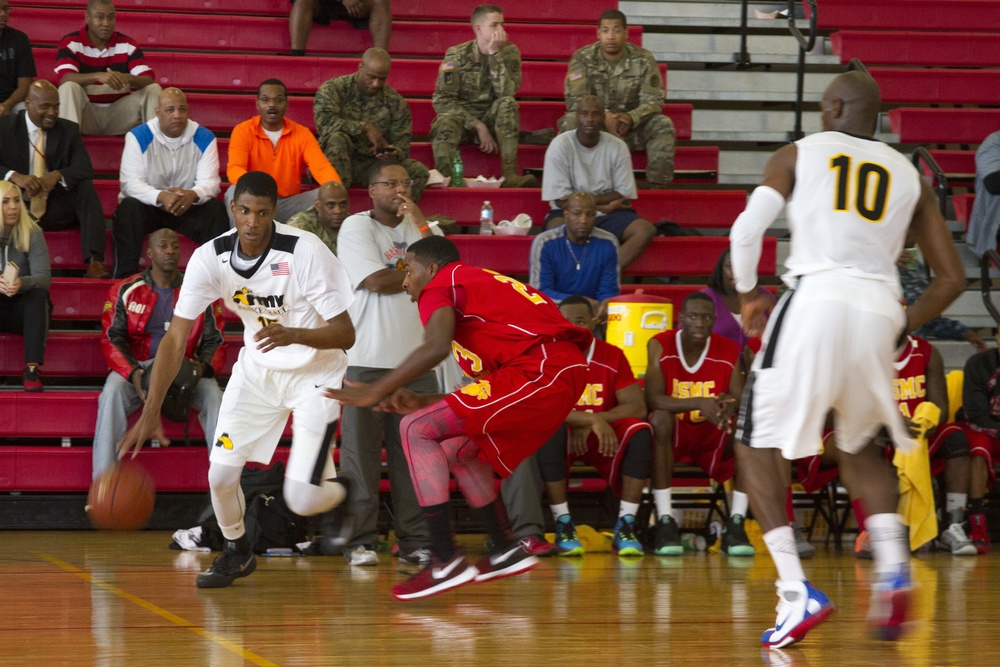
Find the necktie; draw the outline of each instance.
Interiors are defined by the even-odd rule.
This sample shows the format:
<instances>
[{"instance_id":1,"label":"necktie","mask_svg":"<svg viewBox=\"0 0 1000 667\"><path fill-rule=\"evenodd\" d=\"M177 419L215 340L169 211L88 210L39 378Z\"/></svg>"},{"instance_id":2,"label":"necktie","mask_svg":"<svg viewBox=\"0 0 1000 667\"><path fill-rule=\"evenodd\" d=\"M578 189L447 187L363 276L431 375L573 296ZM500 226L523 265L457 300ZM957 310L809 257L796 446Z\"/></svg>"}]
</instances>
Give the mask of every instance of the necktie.
<instances>
[{"instance_id":1,"label":"necktie","mask_svg":"<svg viewBox=\"0 0 1000 667\"><path fill-rule=\"evenodd\" d=\"M33 152L32 171L33 176L40 178L46 175L45 152L45 134L44 130L39 129L37 143L35 143ZM31 199L30 211L37 221L45 214L47 203L47 193L41 191Z\"/></svg>"}]
</instances>

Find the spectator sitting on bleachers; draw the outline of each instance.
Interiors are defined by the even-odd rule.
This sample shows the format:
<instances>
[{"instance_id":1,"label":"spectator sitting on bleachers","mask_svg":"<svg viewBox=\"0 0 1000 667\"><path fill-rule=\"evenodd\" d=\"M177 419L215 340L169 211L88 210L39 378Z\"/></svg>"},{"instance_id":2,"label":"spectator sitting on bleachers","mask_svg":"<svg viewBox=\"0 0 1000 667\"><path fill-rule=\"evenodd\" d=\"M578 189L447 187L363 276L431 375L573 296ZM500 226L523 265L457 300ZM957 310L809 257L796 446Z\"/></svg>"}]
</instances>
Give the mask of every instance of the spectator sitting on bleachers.
<instances>
[{"instance_id":1,"label":"spectator sitting on bleachers","mask_svg":"<svg viewBox=\"0 0 1000 667\"><path fill-rule=\"evenodd\" d=\"M259 115L237 125L231 134L228 157L227 178L234 185L242 175L252 171L262 171L272 175L278 185L278 196L275 220L285 222L294 215L313 206L317 198L317 190L302 191L302 166L306 165L314 180L321 185L329 181L341 182L341 178L325 156L316 139L307 127L285 118L288 103L286 86L278 79L267 79L258 86L256 104ZM231 228L235 223L232 207L234 188L226 190L225 198Z\"/></svg>"},{"instance_id":2,"label":"spectator sitting on bleachers","mask_svg":"<svg viewBox=\"0 0 1000 667\"><path fill-rule=\"evenodd\" d=\"M628 146L620 139L604 131L604 102L596 96L589 95L582 98L577 105L577 130L557 135L545 152L542 199L551 203L551 209L544 220L547 229L564 223L562 210L572 192L583 191L593 194L597 207L597 227L615 235L620 242L619 264L623 269L634 262L657 234L652 224L638 215L632 208L631 202L638 196Z\"/></svg>"},{"instance_id":3,"label":"spectator sitting on bleachers","mask_svg":"<svg viewBox=\"0 0 1000 667\"><path fill-rule=\"evenodd\" d=\"M597 95L605 104L605 130L624 141L632 151L645 151L648 157L646 179L651 186L662 187L673 181L675 132L673 121L662 113L665 95L663 82L657 62L650 51L628 42L628 29L625 14L612 8L601 14L597 31L598 42L578 49L570 59L565 85L567 113L558 120L559 132L567 132L577 127L575 110L584 95Z\"/></svg>"},{"instance_id":4,"label":"spectator sitting on bleachers","mask_svg":"<svg viewBox=\"0 0 1000 667\"><path fill-rule=\"evenodd\" d=\"M728 246L721 254L707 282L707 287L701 290L712 299L715 309L716 320L713 329L713 333L723 336L737 343L742 348L752 340L744 333L741 324L740 299L735 287L730 258L730 250ZM762 296L774 303L775 299L769 290L763 287L758 287L758 291ZM759 337L756 341L755 349L759 346Z\"/></svg>"},{"instance_id":5,"label":"spectator sitting on bleachers","mask_svg":"<svg viewBox=\"0 0 1000 667\"><path fill-rule=\"evenodd\" d=\"M980 553L987 553L989 546L989 539L985 512L984 497L987 484L995 484L996 478L994 457L1000 456L1000 358L1000 348L993 348L974 355L967 360L964 370L962 415L968 427L965 431L968 439L972 464L969 506L970 537ZM1000 332L996 339L1000 346Z\"/></svg>"},{"instance_id":6,"label":"spectator sitting on bleachers","mask_svg":"<svg viewBox=\"0 0 1000 667\"><path fill-rule=\"evenodd\" d=\"M637 538L635 517L649 473L652 449L650 424L644 420L647 414L642 388L636 380L626 357L620 349L604 341L595 339L588 360L586 386L576 406L569 414L564 425L548 440L536 454L548 494L550 506L555 522L555 538L558 554L566 556L583 555L584 548L577 536L567 501L567 476L569 460L582 459L586 464L594 466L620 499L618 520L615 526L612 549L621 556L643 556L643 546ZM589 298L571 295L560 303L560 311L572 324L594 331L596 317Z\"/></svg>"},{"instance_id":7,"label":"spectator sitting on bleachers","mask_svg":"<svg viewBox=\"0 0 1000 667\"><path fill-rule=\"evenodd\" d=\"M291 217L287 222L289 226L308 231L316 235L335 255L337 251L337 239L339 230L342 224L350 214L350 210L348 193L343 184L336 181L329 181L319 187L316 202L314 206Z\"/></svg>"},{"instance_id":8,"label":"spectator sitting on bleachers","mask_svg":"<svg viewBox=\"0 0 1000 667\"><path fill-rule=\"evenodd\" d=\"M348 22L356 29L370 28L373 47L388 50L391 33L392 23L390 0L291 0L292 7L289 18L289 27L292 56L305 56L308 39L313 24L328 25L334 20L343 20Z\"/></svg>"},{"instance_id":9,"label":"spectator sitting on bleachers","mask_svg":"<svg viewBox=\"0 0 1000 667\"><path fill-rule=\"evenodd\" d=\"M77 124L58 117L60 103L58 93L54 85L44 79L32 83L29 89L25 110L15 115L0 116L0 175L20 187L26 199L31 199L29 212L43 230L50 231L63 229L79 224L81 231L81 251L83 263L87 265L87 278L111 277L103 263L106 242L104 215L99 197L93 182L93 170L89 155L80 136Z\"/></svg>"},{"instance_id":10,"label":"spectator sitting on bleachers","mask_svg":"<svg viewBox=\"0 0 1000 667\"><path fill-rule=\"evenodd\" d=\"M138 272L142 240L152 231L165 227L180 232L200 245L227 231L228 223L225 207L217 197L220 190L218 147L214 134L188 118L188 106L185 94L177 88L168 88L160 94L154 119L130 131L126 136L120 167L120 187L119 202L112 219L115 258L114 277L121 279Z\"/></svg>"},{"instance_id":11,"label":"spectator sitting on bleachers","mask_svg":"<svg viewBox=\"0 0 1000 667\"><path fill-rule=\"evenodd\" d=\"M924 338L934 338L944 340L963 340L969 342L978 353L984 351L988 348L978 333L957 320L942 316L938 316L916 329L913 333ZM929 277L927 268L911 251L904 249L897 263L897 267L906 305L912 305L929 286Z\"/></svg>"},{"instance_id":12,"label":"spectator sitting on bleachers","mask_svg":"<svg viewBox=\"0 0 1000 667\"><path fill-rule=\"evenodd\" d=\"M346 186L365 183L368 170L376 161L397 161L404 167L413 183L411 191L413 201L418 201L428 179L428 168L420 162L409 157L412 128L412 119L409 107L402 96L386 84L391 65L389 54L384 49L372 48L364 52L358 72L328 80L318 89L314 102L314 116L320 145Z\"/></svg>"},{"instance_id":13,"label":"spectator sitting on bleachers","mask_svg":"<svg viewBox=\"0 0 1000 667\"><path fill-rule=\"evenodd\" d=\"M146 398L143 377L151 367L158 347L172 318L174 305L179 294L183 275L178 269L180 254L179 238L174 231L163 227L150 235L147 253L152 265L142 273L115 283L110 289L102 317L103 335L101 345L111 371L100 394L93 448L93 475L95 479L117 460L116 444L126 432L128 416L142 405ZM215 377L226 360L221 306L216 303L206 309L188 337L184 354L199 371L200 378L194 391L191 407L196 408L209 450L214 442L216 424L222 400L222 392Z\"/></svg>"},{"instance_id":14,"label":"spectator sitting on bleachers","mask_svg":"<svg viewBox=\"0 0 1000 667\"><path fill-rule=\"evenodd\" d=\"M373 162L367 178L372 209L347 217L339 235L339 256L348 274L355 299L347 311L355 325L356 343L347 351L348 363L344 383L372 383L389 374L419 346L420 314L403 288L403 262L409 245L441 231L428 225L420 209L409 196L411 186L406 170L398 162ZM430 533L419 506L400 438L402 415L345 405L342 412L341 474L354 482L348 502L353 527L343 551L349 565L377 565L379 490L384 446L390 486L395 528L400 561L423 565L430 561ZM436 374L430 369L404 385L417 393L439 392Z\"/></svg>"},{"instance_id":15,"label":"spectator sitting on bleachers","mask_svg":"<svg viewBox=\"0 0 1000 667\"><path fill-rule=\"evenodd\" d=\"M996 131L987 136L976 151L976 163L975 198L969 221L967 243L976 256L981 257L988 250L997 248L1000 243L1000 131Z\"/></svg>"},{"instance_id":16,"label":"spectator sitting on bleachers","mask_svg":"<svg viewBox=\"0 0 1000 667\"><path fill-rule=\"evenodd\" d=\"M531 245L529 283L558 303L575 294L588 300L597 323L606 320L608 300L620 294L617 238L609 232L594 228L597 210L594 197L587 192L575 192L567 198L564 211L565 224L543 232L536 236Z\"/></svg>"},{"instance_id":17,"label":"spectator sitting on bleachers","mask_svg":"<svg viewBox=\"0 0 1000 667\"><path fill-rule=\"evenodd\" d=\"M657 334L648 342L648 365L645 377L645 391L654 433L654 447L652 485L658 518L655 533L655 554L660 555L680 555L683 551L672 509L671 485L674 461L692 461L719 484L734 477L733 422L739 406L745 380L739 370L740 346L725 337L712 333L715 319L714 304L708 296L696 291L683 300L680 318L682 328ZM732 556L749 556L755 553L747 538L743 522L749 505L744 482L737 475L730 516L723 527L722 552Z\"/></svg>"},{"instance_id":18,"label":"spectator sitting on bleachers","mask_svg":"<svg viewBox=\"0 0 1000 667\"><path fill-rule=\"evenodd\" d=\"M134 127L153 118L161 88L155 81L154 70L145 63L143 52L137 42L116 31L116 11L110 0L88 0L85 16L85 26L79 31L66 35L59 44L55 72L60 79L59 94L61 117L79 124L82 134L123 135Z\"/></svg>"},{"instance_id":19,"label":"spectator sitting on bleachers","mask_svg":"<svg viewBox=\"0 0 1000 667\"><path fill-rule=\"evenodd\" d=\"M0 67L0 115L6 115L21 110L31 82L37 74L30 40L25 33L8 25L11 8L8 0L0 0L0 51L3 55L3 63Z\"/></svg>"},{"instance_id":20,"label":"spectator sitting on bleachers","mask_svg":"<svg viewBox=\"0 0 1000 667\"><path fill-rule=\"evenodd\" d=\"M436 115L431 127L432 150L437 171L446 176L451 176L454 156L459 145L476 141L483 153L500 153L503 187L534 187L538 183L533 175L519 175L517 160L519 137L519 109L514 97L521 83L521 58L519 49L508 41L504 26L502 9L494 5L479 5L473 11L471 20L476 39L448 48L439 70L433 100Z\"/></svg>"},{"instance_id":21,"label":"spectator sitting on bleachers","mask_svg":"<svg viewBox=\"0 0 1000 667\"><path fill-rule=\"evenodd\" d=\"M51 270L49 254L42 230L29 216L18 187L9 181L0 181L0 273L0 331L23 335L25 366L23 376L24 391L39 392L43 390L38 367L44 363L44 353L49 321Z\"/></svg>"}]
</instances>

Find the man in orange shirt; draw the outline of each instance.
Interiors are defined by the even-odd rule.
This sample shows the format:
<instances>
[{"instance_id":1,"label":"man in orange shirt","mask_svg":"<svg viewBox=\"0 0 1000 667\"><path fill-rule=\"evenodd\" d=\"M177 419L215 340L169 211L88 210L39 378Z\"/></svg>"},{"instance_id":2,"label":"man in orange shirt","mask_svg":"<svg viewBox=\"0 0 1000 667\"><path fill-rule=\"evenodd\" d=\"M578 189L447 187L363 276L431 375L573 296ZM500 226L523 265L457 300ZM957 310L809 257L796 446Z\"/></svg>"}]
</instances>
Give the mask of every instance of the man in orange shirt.
<instances>
[{"instance_id":1,"label":"man in orange shirt","mask_svg":"<svg viewBox=\"0 0 1000 667\"><path fill-rule=\"evenodd\" d=\"M278 184L278 197L275 219L284 222L296 214L312 207L316 202L318 190L301 191L303 162L317 183L321 185L331 181L341 183L341 178L325 156L312 132L304 126L285 118L288 104L286 87L279 79L266 79L258 88L256 107L259 115L237 125L231 135L226 178L233 184L247 171L262 171L271 175ZM231 207L233 188L226 190L225 200L231 227L234 223Z\"/></svg>"}]
</instances>

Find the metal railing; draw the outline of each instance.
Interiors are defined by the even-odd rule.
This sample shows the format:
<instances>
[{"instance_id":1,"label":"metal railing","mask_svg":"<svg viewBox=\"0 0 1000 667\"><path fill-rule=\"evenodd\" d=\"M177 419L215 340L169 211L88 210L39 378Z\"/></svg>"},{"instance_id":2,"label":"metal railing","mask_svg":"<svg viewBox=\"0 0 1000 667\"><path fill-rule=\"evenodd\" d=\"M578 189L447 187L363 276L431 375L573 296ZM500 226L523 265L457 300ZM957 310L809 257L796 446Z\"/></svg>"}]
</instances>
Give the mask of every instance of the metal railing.
<instances>
[{"instance_id":1,"label":"metal railing","mask_svg":"<svg viewBox=\"0 0 1000 667\"><path fill-rule=\"evenodd\" d=\"M749 0L742 0L741 7L740 40L739 51L734 54L734 61L738 68L747 68L751 66L751 57L747 48L748 18L748 8Z\"/></svg>"},{"instance_id":2,"label":"metal railing","mask_svg":"<svg viewBox=\"0 0 1000 667\"><path fill-rule=\"evenodd\" d=\"M933 157L927 148L920 146L914 150L912 157L912 161L915 167L919 170L921 161L925 164L931 172L936 182L935 188L938 198L940 210L943 216L947 214L947 200L949 188L947 176Z\"/></svg>"},{"instance_id":3,"label":"metal railing","mask_svg":"<svg viewBox=\"0 0 1000 667\"><path fill-rule=\"evenodd\" d=\"M809 37L805 37L796 25L795 12L796 0L788 0L788 22L789 30L799 43L797 70L797 82L794 112L794 128L792 134L792 140L801 139L804 135L802 128L802 120L804 89L805 63L805 55L815 47L817 28L817 17L818 13L816 0L807 0L810 10Z\"/></svg>"}]
</instances>

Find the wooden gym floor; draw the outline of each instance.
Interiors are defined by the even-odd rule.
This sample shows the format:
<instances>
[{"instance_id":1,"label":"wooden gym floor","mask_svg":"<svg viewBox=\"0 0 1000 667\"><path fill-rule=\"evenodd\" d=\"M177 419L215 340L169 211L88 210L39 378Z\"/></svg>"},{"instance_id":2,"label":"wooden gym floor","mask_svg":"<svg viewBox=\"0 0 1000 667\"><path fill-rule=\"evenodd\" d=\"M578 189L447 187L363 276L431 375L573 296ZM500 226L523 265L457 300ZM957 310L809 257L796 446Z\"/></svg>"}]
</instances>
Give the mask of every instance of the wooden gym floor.
<instances>
[{"instance_id":1,"label":"wooden gym floor","mask_svg":"<svg viewBox=\"0 0 1000 667\"><path fill-rule=\"evenodd\" d=\"M761 654L759 636L774 620L773 566L765 553L747 560L692 552L680 558L620 559L609 553L590 553L581 559L547 558L533 572L495 582L473 585L422 601L399 603L390 598L389 587L406 575L396 560L383 553L375 568L349 567L340 557L260 557L257 572L228 589L199 591L193 577L210 562L212 555L168 550L169 532L118 534L79 532L0 532L0 665L202 666L271 665L691 665L876 666L997 665L1000 631L1000 561L996 553L968 559L937 553L919 557L913 573L920 586L913 626L903 642L883 643L867 638L864 622L871 564L821 546L816 558L805 563L808 575L839 606L836 614L795 648ZM462 536L468 552L478 552L481 537Z\"/></svg>"}]
</instances>

